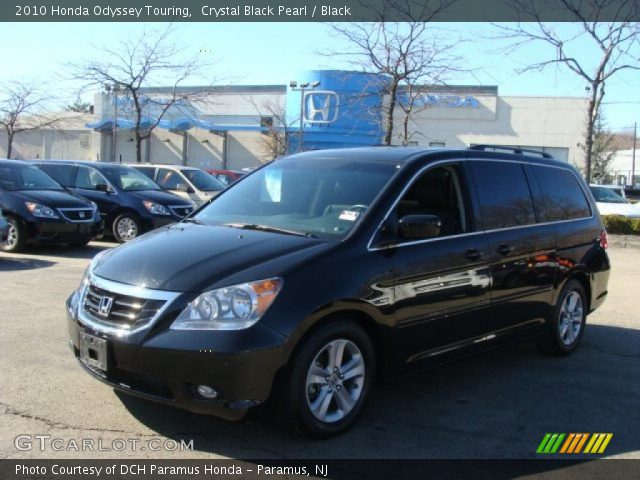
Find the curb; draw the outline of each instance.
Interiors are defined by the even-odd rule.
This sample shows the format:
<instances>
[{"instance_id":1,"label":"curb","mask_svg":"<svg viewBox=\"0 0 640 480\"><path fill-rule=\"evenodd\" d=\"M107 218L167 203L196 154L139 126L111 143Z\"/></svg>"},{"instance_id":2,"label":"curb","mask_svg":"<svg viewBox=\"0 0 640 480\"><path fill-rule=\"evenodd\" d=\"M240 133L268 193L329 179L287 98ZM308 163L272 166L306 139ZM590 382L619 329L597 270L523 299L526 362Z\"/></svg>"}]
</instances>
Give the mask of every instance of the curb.
<instances>
[{"instance_id":1,"label":"curb","mask_svg":"<svg viewBox=\"0 0 640 480\"><path fill-rule=\"evenodd\" d=\"M634 235L618 235L608 234L608 242L610 247L629 248L640 249L640 236Z\"/></svg>"}]
</instances>

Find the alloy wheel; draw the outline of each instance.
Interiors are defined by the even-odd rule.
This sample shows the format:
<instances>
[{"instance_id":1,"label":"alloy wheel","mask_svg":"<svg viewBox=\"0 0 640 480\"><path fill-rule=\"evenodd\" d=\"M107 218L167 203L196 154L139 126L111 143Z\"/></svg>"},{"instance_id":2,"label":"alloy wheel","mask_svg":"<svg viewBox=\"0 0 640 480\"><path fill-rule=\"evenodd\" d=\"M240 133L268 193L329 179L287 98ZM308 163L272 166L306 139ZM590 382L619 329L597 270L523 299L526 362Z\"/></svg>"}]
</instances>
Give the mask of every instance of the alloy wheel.
<instances>
[{"instance_id":1,"label":"alloy wheel","mask_svg":"<svg viewBox=\"0 0 640 480\"><path fill-rule=\"evenodd\" d=\"M584 313L582 297L577 291L573 290L565 297L560 310L559 333L561 341L567 346L572 345L578 337L582 328L582 324L584 319Z\"/></svg>"},{"instance_id":2,"label":"alloy wheel","mask_svg":"<svg viewBox=\"0 0 640 480\"><path fill-rule=\"evenodd\" d=\"M128 241L132 240L137 237L138 233L138 228L136 222L132 219L128 217L124 217L119 220L116 226L116 230L120 238L124 241Z\"/></svg>"},{"instance_id":3,"label":"alloy wheel","mask_svg":"<svg viewBox=\"0 0 640 480\"><path fill-rule=\"evenodd\" d=\"M11 248L13 248L16 244L18 240L18 234L16 226L11 222L9 222L9 226L7 238L6 243L6 247Z\"/></svg>"},{"instance_id":4,"label":"alloy wheel","mask_svg":"<svg viewBox=\"0 0 640 480\"><path fill-rule=\"evenodd\" d=\"M364 359L361 351L357 345L350 340L342 339L336 339L326 344L314 357L307 374L306 385L306 399L309 410L316 419L326 423L338 422L350 413L356 405L361 397L366 373Z\"/></svg>"}]
</instances>

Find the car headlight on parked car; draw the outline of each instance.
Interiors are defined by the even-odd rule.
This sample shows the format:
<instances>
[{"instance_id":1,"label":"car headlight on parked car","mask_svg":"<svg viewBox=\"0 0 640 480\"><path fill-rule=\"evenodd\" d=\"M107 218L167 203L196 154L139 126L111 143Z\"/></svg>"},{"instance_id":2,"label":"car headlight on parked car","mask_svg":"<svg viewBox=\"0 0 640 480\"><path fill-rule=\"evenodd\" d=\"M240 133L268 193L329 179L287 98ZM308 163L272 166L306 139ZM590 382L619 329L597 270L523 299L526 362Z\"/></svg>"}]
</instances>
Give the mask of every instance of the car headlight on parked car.
<instances>
[{"instance_id":1,"label":"car headlight on parked car","mask_svg":"<svg viewBox=\"0 0 640 480\"><path fill-rule=\"evenodd\" d=\"M35 217L44 218L48 218L52 219L59 218L53 209L45 205L40 204L32 202L25 202L25 204L30 213Z\"/></svg>"},{"instance_id":2,"label":"car headlight on parked car","mask_svg":"<svg viewBox=\"0 0 640 480\"><path fill-rule=\"evenodd\" d=\"M231 286L204 292L191 302L187 306L173 322L170 329L179 330L240 330L248 328L255 324L264 314L275 299L282 287L283 283L282 279L277 277L263 280Z\"/></svg>"},{"instance_id":3,"label":"car headlight on parked car","mask_svg":"<svg viewBox=\"0 0 640 480\"><path fill-rule=\"evenodd\" d=\"M151 213L155 215L169 215L170 213L168 209L163 205L154 202L148 201L143 201L143 204L146 209Z\"/></svg>"}]
</instances>

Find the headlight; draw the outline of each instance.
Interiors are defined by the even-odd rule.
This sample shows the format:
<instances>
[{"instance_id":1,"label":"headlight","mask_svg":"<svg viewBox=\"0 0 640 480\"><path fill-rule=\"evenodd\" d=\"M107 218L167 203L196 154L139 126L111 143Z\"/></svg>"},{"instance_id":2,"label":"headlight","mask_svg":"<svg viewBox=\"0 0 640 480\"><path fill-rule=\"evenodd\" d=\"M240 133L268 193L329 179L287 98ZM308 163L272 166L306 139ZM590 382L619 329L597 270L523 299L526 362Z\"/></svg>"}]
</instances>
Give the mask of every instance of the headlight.
<instances>
[{"instance_id":1,"label":"headlight","mask_svg":"<svg viewBox=\"0 0 640 480\"><path fill-rule=\"evenodd\" d=\"M263 316L282 288L283 282L281 278L272 278L264 280L231 286L205 292L189 303L172 324L170 328L176 330L239 330L251 327Z\"/></svg>"},{"instance_id":2,"label":"headlight","mask_svg":"<svg viewBox=\"0 0 640 480\"><path fill-rule=\"evenodd\" d=\"M143 201L143 204L146 209L151 213L155 215L168 215L170 214L168 209L164 206L150 201Z\"/></svg>"},{"instance_id":3,"label":"headlight","mask_svg":"<svg viewBox=\"0 0 640 480\"><path fill-rule=\"evenodd\" d=\"M33 216L43 218L58 218L58 216L53 209L45 205L38 204L33 202L25 202L26 207Z\"/></svg>"}]
</instances>

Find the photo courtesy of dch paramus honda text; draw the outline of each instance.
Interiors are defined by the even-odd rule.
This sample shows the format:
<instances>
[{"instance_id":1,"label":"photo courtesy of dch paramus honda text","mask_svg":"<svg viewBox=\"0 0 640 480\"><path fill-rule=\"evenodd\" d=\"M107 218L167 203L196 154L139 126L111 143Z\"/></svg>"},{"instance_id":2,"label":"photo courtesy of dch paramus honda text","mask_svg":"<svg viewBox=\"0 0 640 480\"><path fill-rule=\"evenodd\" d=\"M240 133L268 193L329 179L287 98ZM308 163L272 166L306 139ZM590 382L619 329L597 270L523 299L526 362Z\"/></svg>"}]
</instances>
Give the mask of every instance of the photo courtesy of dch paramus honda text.
<instances>
[{"instance_id":1,"label":"photo courtesy of dch paramus honda text","mask_svg":"<svg viewBox=\"0 0 640 480\"><path fill-rule=\"evenodd\" d=\"M250 408L268 400L284 427L297 433L324 438L345 431L359 417L374 384L520 339L533 338L545 353L570 355L582 341L587 315L605 300L610 269L606 234L590 191L575 168L544 153L478 145L466 150L375 147L306 152L279 159L240 179L182 221L158 229L94 257L80 285L67 301L68 331L74 353L88 373L122 391L196 412L237 420Z\"/></svg>"}]
</instances>

